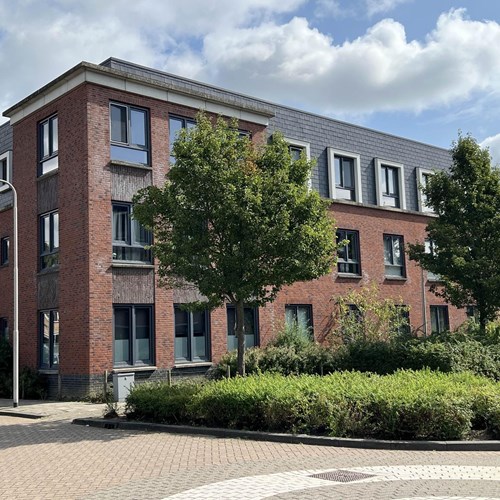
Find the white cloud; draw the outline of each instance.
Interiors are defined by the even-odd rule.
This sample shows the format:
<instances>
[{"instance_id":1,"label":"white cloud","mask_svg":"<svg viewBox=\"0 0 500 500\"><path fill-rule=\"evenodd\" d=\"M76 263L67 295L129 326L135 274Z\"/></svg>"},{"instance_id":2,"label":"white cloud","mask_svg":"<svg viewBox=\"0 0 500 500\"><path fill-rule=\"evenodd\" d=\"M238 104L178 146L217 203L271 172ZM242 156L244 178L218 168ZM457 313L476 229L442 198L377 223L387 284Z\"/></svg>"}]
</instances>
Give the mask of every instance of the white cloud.
<instances>
[{"instance_id":1,"label":"white cloud","mask_svg":"<svg viewBox=\"0 0 500 500\"><path fill-rule=\"evenodd\" d=\"M492 165L497 166L495 167L500 167L500 133L493 136L488 137L480 143L481 148L488 147L489 149L490 155L492 159Z\"/></svg>"},{"instance_id":2,"label":"white cloud","mask_svg":"<svg viewBox=\"0 0 500 500\"><path fill-rule=\"evenodd\" d=\"M133 2L90 0L56 0L46 1L26 0L15 2L8 0L0 0L0 65L3 71L0 80L0 110L5 109L82 60L98 63L111 56L129 60L148 66L168 69L165 64L171 62L184 74L196 75L200 61L194 49L186 48L188 44L199 44L207 33L228 27L246 26L255 23L260 23L275 15L293 11L307 0L247 0L241 3L230 0L218 0L212 3L201 0L184 0L180 2L168 2L152 0L137 0Z\"/></svg>"},{"instance_id":3,"label":"white cloud","mask_svg":"<svg viewBox=\"0 0 500 500\"><path fill-rule=\"evenodd\" d=\"M233 28L209 33L204 40L205 74L221 84L270 99L295 103L326 113L368 113L378 111L407 110L417 112L435 106L443 106L465 101L472 93L490 91L499 87L500 81L500 60L497 55L497 48L500 44L500 25L495 22L472 21L466 18L464 10L453 10L440 16L435 29L429 34L424 42L408 41L402 24L390 19L385 19L371 27L362 37L335 46L330 37L311 27L305 18L294 18L290 22L280 25L270 22L251 28Z\"/></svg>"},{"instance_id":4,"label":"white cloud","mask_svg":"<svg viewBox=\"0 0 500 500\"><path fill-rule=\"evenodd\" d=\"M388 12L394 9L399 5L406 3L412 2L414 0L366 0L365 2L367 14L370 17L374 15Z\"/></svg>"},{"instance_id":5,"label":"white cloud","mask_svg":"<svg viewBox=\"0 0 500 500\"><path fill-rule=\"evenodd\" d=\"M0 66L5 69L0 80L0 108L5 109L82 60L97 62L113 56L209 82L265 98L336 116L363 115L379 111L419 111L435 107L467 102L469 96L496 91L500 84L500 59L497 54L500 43L500 24L490 21L474 21L467 18L464 10L453 10L440 16L434 29L423 41L407 40L404 25L387 18L370 27L363 35L342 44L335 44L332 37L311 26L305 18L290 16L308 0L248 0L244 2L188 0L167 3L154 0L139 0L125 4L117 0L86 0L18 1L0 0ZM313 6L335 9L340 5L337 0L318 0ZM387 8L400 0L377 2Z\"/></svg>"}]
</instances>

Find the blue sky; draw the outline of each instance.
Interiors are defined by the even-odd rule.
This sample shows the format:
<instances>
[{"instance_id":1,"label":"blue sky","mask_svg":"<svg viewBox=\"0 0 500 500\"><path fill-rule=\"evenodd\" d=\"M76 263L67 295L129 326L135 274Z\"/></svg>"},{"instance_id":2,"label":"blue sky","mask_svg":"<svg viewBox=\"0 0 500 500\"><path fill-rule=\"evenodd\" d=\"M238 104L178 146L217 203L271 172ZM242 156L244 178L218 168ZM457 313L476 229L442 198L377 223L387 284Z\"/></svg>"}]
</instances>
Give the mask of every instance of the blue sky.
<instances>
[{"instance_id":1,"label":"blue sky","mask_svg":"<svg viewBox=\"0 0 500 500\"><path fill-rule=\"evenodd\" d=\"M113 56L284 104L443 147L449 147L460 131L470 133L481 143L489 146L495 163L500 162L500 2L493 0L182 0L137 0L133 2L113 0L0 0L0 109L5 109L82 60L96 63Z\"/></svg>"}]
</instances>

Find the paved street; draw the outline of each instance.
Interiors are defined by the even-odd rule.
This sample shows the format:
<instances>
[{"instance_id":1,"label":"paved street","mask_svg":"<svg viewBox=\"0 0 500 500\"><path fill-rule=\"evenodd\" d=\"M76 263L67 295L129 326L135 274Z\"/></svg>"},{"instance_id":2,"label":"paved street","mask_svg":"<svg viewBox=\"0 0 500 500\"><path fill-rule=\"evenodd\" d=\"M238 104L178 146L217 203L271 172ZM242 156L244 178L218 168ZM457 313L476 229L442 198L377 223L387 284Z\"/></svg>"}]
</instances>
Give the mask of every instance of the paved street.
<instances>
[{"instance_id":1,"label":"paved street","mask_svg":"<svg viewBox=\"0 0 500 500\"><path fill-rule=\"evenodd\" d=\"M57 403L46 407L44 418L36 420L0 415L0 499L158 499L171 498L192 500L213 498L248 499L260 498L289 499L315 498L322 499L355 499L500 498L500 452L441 452L366 450L264 442L245 440L104 429L72 425L71 419L102 414L103 406L78 403Z\"/></svg>"}]
</instances>

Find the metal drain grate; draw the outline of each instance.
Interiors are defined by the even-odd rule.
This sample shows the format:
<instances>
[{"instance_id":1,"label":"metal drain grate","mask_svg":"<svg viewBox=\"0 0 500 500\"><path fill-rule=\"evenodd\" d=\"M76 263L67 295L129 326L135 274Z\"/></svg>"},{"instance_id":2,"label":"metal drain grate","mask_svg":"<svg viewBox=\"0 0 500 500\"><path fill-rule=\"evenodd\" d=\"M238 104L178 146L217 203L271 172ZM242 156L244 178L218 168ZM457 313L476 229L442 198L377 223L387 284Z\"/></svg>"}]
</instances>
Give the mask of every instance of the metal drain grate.
<instances>
[{"instance_id":1,"label":"metal drain grate","mask_svg":"<svg viewBox=\"0 0 500 500\"><path fill-rule=\"evenodd\" d=\"M309 477L326 480L345 483L362 480L369 478L374 477L374 475L344 470L329 471L331 472L320 473L309 476Z\"/></svg>"}]
</instances>

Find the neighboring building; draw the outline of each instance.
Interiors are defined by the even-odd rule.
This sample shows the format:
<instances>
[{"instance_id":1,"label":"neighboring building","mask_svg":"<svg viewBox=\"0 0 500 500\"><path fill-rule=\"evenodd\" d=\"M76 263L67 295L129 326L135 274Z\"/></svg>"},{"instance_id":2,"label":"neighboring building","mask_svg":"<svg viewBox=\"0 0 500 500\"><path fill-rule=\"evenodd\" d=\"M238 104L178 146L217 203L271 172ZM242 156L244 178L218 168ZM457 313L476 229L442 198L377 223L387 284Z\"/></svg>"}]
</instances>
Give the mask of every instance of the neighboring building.
<instances>
[{"instance_id":1,"label":"neighboring building","mask_svg":"<svg viewBox=\"0 0 500 500\"><path fill-rule=\"evenodd\" d=\"M238 118L240 128L250 133L253 140L264 140L275 130L282 130L295 154L303 150L317 161L311 184L323 197L333 199L331 208L339 228L339 237L351 241L340 253L338 268L322 279L287 287L274 303L258 310L247 308L247 345L265 344L285 319L312 326L315 338L321 340L331 326L332 298L374 280L385 297L400 297L410 308L411 325L423 332L426 317L428 330L459 326L466 313L449 307L429 291L431 278L403 254L406 242L423 241L430 215L418 188L435 169L446 169L452 160L446 150L252 98L111 58L100 65L81 63L4 112L11 122L0 127L0 175L11 179L19 192L20 364L37 368L49 378L53 394L58 386L63 396L78 395L101 388L104 372L134 372L136 379L164 377L169 368L176 374L202 371L236 345L234 335L234 310L229 306L205 313L188 313L177 306L197 298L192 290L169 290L157 287L154 262L145 247L151 238L131 217L131 199L138 189L151 184L162 184L169 165L169 151L177 129L192 126L198 109ZM0 334L8 337L12 322L12 284L11 249L12 227L11 194L0 189Z\"/></svg>"}]
</instances>

